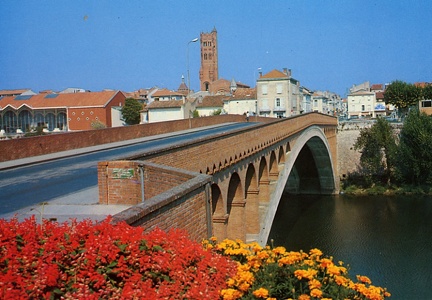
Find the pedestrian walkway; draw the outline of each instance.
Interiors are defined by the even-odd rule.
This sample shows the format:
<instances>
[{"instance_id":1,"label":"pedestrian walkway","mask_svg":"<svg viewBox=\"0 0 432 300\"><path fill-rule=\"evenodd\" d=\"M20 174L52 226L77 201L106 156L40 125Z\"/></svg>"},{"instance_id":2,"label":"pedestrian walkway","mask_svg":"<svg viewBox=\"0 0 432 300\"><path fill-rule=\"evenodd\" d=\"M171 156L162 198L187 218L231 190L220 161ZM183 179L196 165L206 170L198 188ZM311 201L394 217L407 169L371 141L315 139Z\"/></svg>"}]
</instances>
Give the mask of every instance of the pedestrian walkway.
<instances>
[{"instance_id":1,"label":"pedestrian walkway","mask_svg":"<svg viewBox=\"0 0 432 300\"><path fill-rule=\"evenodd\" d=\"M10 219L16 217L20 222L34 215L37 220L45 219L55 221L62 223L75 219L79 221L86 219L97 221L103 220L109 215L114 215L130 207L130 205L106 205L98 203L98 187L96 186L54 199L39 205L32 205L16 211L4 214L0 213L0 219ZM218 125L210 126L181 131L165 134L151 136L130 140L77 149L21 159L3 162L0 163L0 171L17 167L39 163L46 161L79 155L80 154L98 151L152 140L161 139L170 136L180 135L188 132L192 132L220 126L227 125L228 123Z\"/></svg>"}]
</instances>

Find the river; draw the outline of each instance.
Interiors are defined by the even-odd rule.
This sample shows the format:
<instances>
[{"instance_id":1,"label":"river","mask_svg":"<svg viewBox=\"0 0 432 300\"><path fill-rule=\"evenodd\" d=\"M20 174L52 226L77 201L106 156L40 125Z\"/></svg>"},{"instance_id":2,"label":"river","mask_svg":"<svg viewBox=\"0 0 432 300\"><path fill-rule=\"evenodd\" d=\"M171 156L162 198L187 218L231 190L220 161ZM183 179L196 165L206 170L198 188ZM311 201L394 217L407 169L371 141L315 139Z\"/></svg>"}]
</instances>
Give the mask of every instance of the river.
<instances>
[{"instance_id":1,"label":"river","mask_svg":"<svg viewBox=\"0 0 432 300\"><path fill-rule=\"evenodd\" d=\"M349 266L349 272L351 279L355 279L355 275L364 275L369 277L374 285L386 287L392 295L391 299L432 299L432 293L429 289L432 282L432 196L350 196L346 195L328 196L305 196L283 194L269 237L268 245L273 238L274 246L283 246L289 250L295 251L302 250L306 252L313 248L317 248L323 251L326 256L333 256L335 262L340 260Z\"/></svg>"}]
</instances>

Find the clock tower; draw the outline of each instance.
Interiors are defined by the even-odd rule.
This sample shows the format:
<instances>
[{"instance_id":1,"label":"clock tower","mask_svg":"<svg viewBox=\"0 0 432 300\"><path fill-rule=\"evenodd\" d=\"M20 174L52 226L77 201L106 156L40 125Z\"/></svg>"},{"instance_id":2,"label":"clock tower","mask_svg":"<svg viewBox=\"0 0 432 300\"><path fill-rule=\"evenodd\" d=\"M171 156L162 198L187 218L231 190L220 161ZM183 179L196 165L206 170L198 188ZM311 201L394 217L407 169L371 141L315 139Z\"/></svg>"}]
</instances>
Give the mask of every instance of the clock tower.
<instances>
[{"instance_id":1,"label":"clock tower","mask_svg":"<svg viewBox=\"0 0 432 300\"><path fill-rule=\"evenodd\" d=\"M215 27L210 33L200 33L201 53L201 63L199 77L200 75L200 91L209 91L211 83L218 80L218 61L217 38L217 32Z\"/></svg>"}]
</instances>

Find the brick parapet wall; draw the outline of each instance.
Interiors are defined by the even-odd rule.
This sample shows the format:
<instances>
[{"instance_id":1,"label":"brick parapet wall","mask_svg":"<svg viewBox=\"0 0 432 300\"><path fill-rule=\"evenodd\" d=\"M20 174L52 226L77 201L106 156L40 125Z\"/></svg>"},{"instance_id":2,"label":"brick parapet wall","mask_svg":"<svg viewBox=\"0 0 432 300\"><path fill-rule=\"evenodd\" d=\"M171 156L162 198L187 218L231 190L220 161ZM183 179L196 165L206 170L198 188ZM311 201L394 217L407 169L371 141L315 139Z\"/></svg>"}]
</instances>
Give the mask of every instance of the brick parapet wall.
<instances>
[{"instance_id":1,"label":"brick parapet wall","mask_svg":"<svg viewBox=\"0 0 432 300\"><path fill-rule=\"evenodd\" d=\"M280 119L271 123L263 124L259 124L252 130L248 128L229 133L224 133L217 137L213 137L197 142L186 143L175 148L168 148L163 151L159 151L156 153L149 153L140 157L140 159L147 159L154 163L168 165L177 168L208 174L223 170L233 164L247 156L253 155L270 145L294 135L311 126L319 126L325 130L328 137L331 148L330 150L335 164L337 164L336 136L336 131L337 121L335 117L317 113L310 113L287 119Z\"/></svg>"},{"instance_id":2,"label":"brick parapet wall","mask_svg":"<svg viewBox=\"0 0 432 300\"><path fill-rule=\"evenodd\" d=\"M180 170L173 168L147 163L133 162L134 166L141 164L144 166L144 173L146 190L155 187L145 195L157 194L132 207L117 214L113 218L113 222L125 222L133 226L141 226L148 232L157 227L163 230L167 230L175 228L185 230L188 232L190 238L197 241L210 237L212 230L209 213L211 206L210 191L211 176ZM160 183L165 183L165 192ZM123 190L121 187L117 187L119 192Z\"/></svg>"},{"instance_id":3,"label":"brick parapet wall","mask_svg":"<svg viewBox=\"0 0 432 300\"><path fill-rule=\"evenodd\" d=\"M0 140L0 148L2 151L0 158L0 162L24 158L41 155L99 145L144 137L189 129L189 119L179 120L120 127L75 132L59 133L35 137L30 137ZM221 115L218 116L195 118L190 119L191 128L195 128L231 122L244 122L245 118L241 115ZM275 120L271 118L258 118L257 120L261 122L271 122Z\"/></svg>"}]
</instances>

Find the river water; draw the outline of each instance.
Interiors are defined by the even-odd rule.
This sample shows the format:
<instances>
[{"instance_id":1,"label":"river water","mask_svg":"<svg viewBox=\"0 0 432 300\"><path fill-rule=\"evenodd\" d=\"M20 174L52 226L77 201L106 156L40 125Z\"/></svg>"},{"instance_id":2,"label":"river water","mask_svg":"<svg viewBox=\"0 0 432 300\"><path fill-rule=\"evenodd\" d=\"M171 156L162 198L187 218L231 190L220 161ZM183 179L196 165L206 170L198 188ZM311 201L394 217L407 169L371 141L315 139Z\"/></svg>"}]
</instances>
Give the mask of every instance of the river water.
<instances>
[{"instance_id":1,"label":"river water","mask_svg":"<svg viewBox=\"0 0 432 300\"><path fill-rule=\"evenodd\" d=\"M392 295L391 299L432 299L432 291L428 291L432 283L432 196L350 196L346 195L328 196L305 196L283 194L271 231L268 244L272 238L274 246L283 246L289 250L295 251L302 250L306 252L313 248L317 248L323 251L326 256L333 256L335 262L340 260L349 266L349 272L351 279L355 279L355 275L364 275L369 277L374 285L386 287Z\"/></svg>"}]
</instances>

